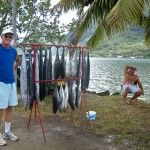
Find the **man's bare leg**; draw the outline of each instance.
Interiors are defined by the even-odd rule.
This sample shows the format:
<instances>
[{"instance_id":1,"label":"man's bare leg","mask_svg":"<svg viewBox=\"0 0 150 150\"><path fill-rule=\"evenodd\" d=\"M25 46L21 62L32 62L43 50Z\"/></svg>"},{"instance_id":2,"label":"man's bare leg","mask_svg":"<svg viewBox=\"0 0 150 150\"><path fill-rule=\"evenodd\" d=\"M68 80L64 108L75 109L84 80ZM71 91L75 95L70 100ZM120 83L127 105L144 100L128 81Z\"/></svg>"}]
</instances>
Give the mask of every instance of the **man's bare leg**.
<instances>
[{"instance_id":1,"label":"man's bare leg","mask_svg":"<svg viewBox=\"0 0 150 150\"><path fill-rule=\"evenodd\" d=\"M126 98L130 90L128 86L123 94L122 100L121 104L124 105L126 104Z\"/></svg>"},{"instance_id":2,"label":"man's bare leg","mask_svg":"<svg viewBox=\"0 0 150 150\"><path fill-rule=\"evenodd\" d=\"M140 96L142 93L143 95L143 91L140 89L139 91L135 93L133 97L129 100L129 104L131 104L135 102L133 101L137 99L136 98Z\"/></svg>"}]
</instances>

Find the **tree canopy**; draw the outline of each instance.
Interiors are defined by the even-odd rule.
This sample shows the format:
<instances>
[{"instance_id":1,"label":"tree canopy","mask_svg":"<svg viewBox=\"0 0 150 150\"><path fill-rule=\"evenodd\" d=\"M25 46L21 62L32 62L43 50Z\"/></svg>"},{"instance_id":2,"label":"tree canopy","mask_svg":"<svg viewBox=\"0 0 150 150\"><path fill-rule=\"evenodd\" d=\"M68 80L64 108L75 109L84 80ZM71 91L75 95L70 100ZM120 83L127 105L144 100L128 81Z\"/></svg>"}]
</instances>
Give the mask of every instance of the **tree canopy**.
<instances>
[{"instance_id":1,"label":"tree canopy","mask_svg":"<svg viewBox=\"0 0 150 150\"><path fill-rule=\"evenodd\" d=\"M97 29L96 27L95 31L89 40L88 39L87 46L88 46L92 48L96 48L104 39L106 35L109 37L115 32L119 32L124 31L129 24L134 24L138 26L143 27L145 30L145 43L150 46L150 1L148 0L60 0L53 8L53 10L58 10L61 12L69 12L67 11L76 9L80 15L78 20L76 23L76 27L73 31L71 43L76 45L79 41L84 33L94 24L97 24ZM84 6L88 6L88 8L85 13L83 10Z\"/></svg>"},{"instance_id":2,"label":"tree canopy","mask_svg":"<svg viewBox=\"0 0 150 150\"><path fill-rule=\"evenodd\" d=\"M62 43L65 41L66 35L66 31L68 30L68 26L66 26L63 24L60 25L59 17L60 15L57 11L53 14L50 12L51 6L50 0L17 0L17 11L16 9L17 15L17 22L16 24L17 28L17 32L18 38L17 43L30 42L36 42L40 43L46 41L44 42L51 43ZM12 27L12 1L8 0L1 0L0 11L0 33L1 33L3 29ZM41 40L44 38L44 41Z\"/></svg>"}]
</instances>

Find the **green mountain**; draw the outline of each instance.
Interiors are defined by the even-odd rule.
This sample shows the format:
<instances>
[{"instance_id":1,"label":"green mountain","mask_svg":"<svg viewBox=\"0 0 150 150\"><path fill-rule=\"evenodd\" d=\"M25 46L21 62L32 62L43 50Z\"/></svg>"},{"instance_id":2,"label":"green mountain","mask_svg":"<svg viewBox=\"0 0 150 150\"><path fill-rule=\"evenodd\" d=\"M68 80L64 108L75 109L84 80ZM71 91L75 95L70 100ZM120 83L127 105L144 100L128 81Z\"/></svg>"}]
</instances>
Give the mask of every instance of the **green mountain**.
<instances>
[{"instance_id":1,"label":"green mountain","mask_svg":"<svg viewBox=\"0 0 150 150\"><path fill-rule=\"evenodd\" d=\"M124 32L115 34L110 38L106 38L100 46L95 50L91 50L90 53L91 56L111 57L121 56L126 57L143 57L145 58L150 57L150 48L147 47L144 43L144 29L142 28L138 28L133 25L132 25ZM94 27L90 29L82 36L81 43L83 46L88 40L94 31Z\"/></svg>"}]
</instances>

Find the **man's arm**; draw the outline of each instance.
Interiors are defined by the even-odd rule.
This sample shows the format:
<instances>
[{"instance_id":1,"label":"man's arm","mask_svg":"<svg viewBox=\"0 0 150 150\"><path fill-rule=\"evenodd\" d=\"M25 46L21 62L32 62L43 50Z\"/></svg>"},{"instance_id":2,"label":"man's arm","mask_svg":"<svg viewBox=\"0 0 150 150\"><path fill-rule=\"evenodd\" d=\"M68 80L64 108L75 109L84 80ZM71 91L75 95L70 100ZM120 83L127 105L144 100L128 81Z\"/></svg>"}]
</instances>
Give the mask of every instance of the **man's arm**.
<instances>
[{"instance_id":1,"label":"man's arm","mask_svg":"<svg viewBox=\"0 0 150 150\"><path fill-rule=\"evenodd\" d=\"M18 55L17 55L15 60L14 71L17 69L20 64L20 59Z\"/></svg>"},{"instance_id":2,"label":"man's arm","mask_svg":"<svg viewBox=\"0 0 150 150\"><path fill-rule=\"evenodd\" d=\"M142 84L139 78L138 78L137 82L140 89L142 89L144 95L144 92Z\"/></svg>"},{"instance_id":3,"label":"man's arm","mask_svg":"<svg viewBox=\"0 0 150 150\"><path fill-rule=\"evenodd\" d=\"M124 70L124 75L126 75L127 74L129 69L134 69L136 72L137 69L135 67L127 65Z\"/></svg>"}]
</instances>

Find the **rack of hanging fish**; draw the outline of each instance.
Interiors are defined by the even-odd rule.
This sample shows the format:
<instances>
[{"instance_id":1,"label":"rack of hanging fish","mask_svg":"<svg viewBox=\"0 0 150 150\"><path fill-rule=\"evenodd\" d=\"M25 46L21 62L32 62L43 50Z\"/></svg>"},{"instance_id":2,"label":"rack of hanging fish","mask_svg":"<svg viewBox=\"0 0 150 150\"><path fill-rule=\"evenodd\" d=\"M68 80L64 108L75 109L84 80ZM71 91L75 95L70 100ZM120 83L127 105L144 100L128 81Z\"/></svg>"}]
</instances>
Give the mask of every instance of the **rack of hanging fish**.
<instances>
[{"instance_id":1,"label":"rack of hanging fish","mask_svg":"<svg viewBox=\"0 0 150 150\"><path fill-rule=\"evenodd\" d=\"M50 95L52 90L52 97L53 109L54 115L58 111L65 112L69 106L74 110L80 107L81 99L81 93L87 89L89 85L90 74L90 70L89 51L87 47L75 46L54 45L46 44L23 44L23 48L21 60L20 73L20 88L21 98L25 109L32 109L34 101L43 101L45 97ZM27 55L27 51L28 53L28 58Z\"/></svg>"}]
</instances>

